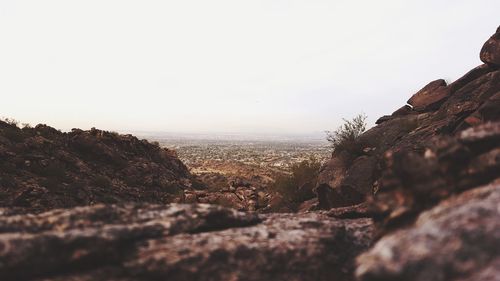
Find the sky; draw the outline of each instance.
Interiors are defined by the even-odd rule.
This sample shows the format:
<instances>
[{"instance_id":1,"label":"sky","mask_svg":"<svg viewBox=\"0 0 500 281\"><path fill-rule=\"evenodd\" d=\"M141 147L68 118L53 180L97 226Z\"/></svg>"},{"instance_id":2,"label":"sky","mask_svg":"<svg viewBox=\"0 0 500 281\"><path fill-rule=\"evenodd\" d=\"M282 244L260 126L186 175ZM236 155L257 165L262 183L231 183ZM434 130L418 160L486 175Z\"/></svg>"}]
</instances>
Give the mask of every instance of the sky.
<instances>
[{"instance_id":1,"label":"sky","mask_svg":"<svg viewBox=\"0 0 500 281\"><path fill-rule=\"evenodd\" d=\"M31 124L45 123L62 130L94 127L122 132L129 131L204 133L224 132L278 134L310 134L334 129L341 124L343 118L351 118L360 112L366 114L370 123L404 105L409 97L430 81L441 78L451 82L481 63L478 56L481 46L494 32L499 24L500 0L352 1L233 0L131 1L122 0L44 1L1 0L0 8L0 115Z\"/></svg>"}]
</instances>

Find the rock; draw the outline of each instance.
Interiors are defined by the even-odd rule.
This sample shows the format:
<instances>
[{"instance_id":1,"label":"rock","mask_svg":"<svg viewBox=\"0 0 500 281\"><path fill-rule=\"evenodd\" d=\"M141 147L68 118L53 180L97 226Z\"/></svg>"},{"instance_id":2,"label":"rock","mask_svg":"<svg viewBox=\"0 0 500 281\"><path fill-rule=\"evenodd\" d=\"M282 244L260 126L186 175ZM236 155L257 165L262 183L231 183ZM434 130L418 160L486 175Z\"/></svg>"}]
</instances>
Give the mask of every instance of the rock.
<instances>
[{"instance_id":1,"label":"rock","mask_svg":"<svg viewBox=\"0 0 500 281\"><path fill-rule=\"evenodd\" d=\"M409 105L404 105L404 106L395 111L390 115L394 117L398 116L402 116L407 115L412 113L412 107Z\"/></svg>"},{"instance_id":2,"label":"rock","mask_svg":"<svg viewBox=\"0 0 500 281\"><path fill-rule=\"evenodd\" d=\"M436 137L427 145L427 149L422 154L410 151L388 152L386 156L386 167L380 180L380 190L369 201L371 212L376 213L375 217L380 233L384 233L412 222L413 218L422 211L435 205L441 200L459 192L479 186L495 180L499 178L500 164L500 123L488 123L462 131L454 137Z\"/></svg>"},{"instance_id":3,"label":"rock","mask_svg":"<svg viewBox=\"0 0 500 281\"><path fill-rule=\"evenodd\" d=\"M404 105L404 106L395 111L390 115L385 115L381 117L374 123L379 124L380 124L384 122L395 118L395 117L408 115L414 113L414 112L411 106L409 105Z\"/></svg>"},{"instance_id":4,"label":"rock","mask_svg":"<svg viewBox=\"0 0 500 281\"><path fill-rule=\"evenodd\" d=\"M469 83L484 75L488 73L497 70L493 67L486 65L488 64L483 64L479 66L478 66L471 70L448 86L450 89L452 95L458 90L460 89Z\"/></svg>"},{"instance_id":5,"label":"rock","mask_svg":"<svg viewBox=\"0 0 500 281\"><path fill-rule=\"evenodd\" d=\"M148 268L142 275L147 279L167 278L175 280L270 280L274 279L303 280L350 280L352 270L349 265L352 254L367 247L370 236L370 221L365 219L343 222L328 220L316 214L306 215L269 215L261 225L245 228L228 229L217 234L209 233L202 233L194 235L179 235L150 242L138 249L137 257L126 265L135 271ZM351 253L343 250L334 250L347 247ZM342 259L346 264L338 264Z\"/></svg>"},{"instance_id":6,"label":"rock","mask_svg":"<svg viewBox=\"0 0 500 281\"><path fill-rule=\"evenodd\" d=\"M437 105L450 95L450 90L446 87L446 83L443 79L439 79L431 82L424 87L411 97L407 102L407 103L411 105L415 111L425 111L431 109Z\"/></svg>"},{"instance_id":7,"label":"rock","mask_svg":"<svg viewBox=\"0 0 500 281\"><path fill-rule=\"evenodd\" d=\"M318 199L316 198L312 198L301 203L298 208L297 212L300 213L308 212L317 210L318 208Z\"/></svg>"},{"instance_id":8,"label":"rock","mask_svg":"<svg viewBox=\"0 0 500 281\"><path fill-rule=\"evenodd\" d=\"M490 37L485 43L482 48L480 54L480 59L485 63L493 66L498 67L500 66L500 26L499 26L495 34Z\"/></svg>"},{"instance_id":9,"label":"rock","mask_svg":"<svg viewBox=\"0 0 500 281\"><path fill-rule=\"evenodd\" d=\"M56 210L38 215L5 213L0 218L0 280L156 280L160 279L179 280L255 280L285 279L294 280L352 280L355 256L368 247L373 229L370 219L340 220L316 213L255 215L209 205L97 205L66 210Z\"/></svg>"},{"instance_id":10,"label":"rock","mask_svg":"<svg viewBox=\"0 0 500 281\"><path fill-rule=\"evenodd\" d=\"M500 275L500 182L498 182L483 187L468 191L444 201L428 211L422 213L411 227L397 231L380 239L371 250L361 255L357 260L358 266L356 272L357 277L363 281L387 280L428 281L455 280L469 281L484 280L497 280Z\"/></svg>"},{"instance_id":11,"label":"rock","mask_svg":"<svg viewBox=\"0 0 500 281\"><path fill-rule=\"evenodd\" d=\"M335 178L335 180L330 182L329 185L318 186L315 193L322 196L318 196L319 202L319 206L323 209L347 206L358 204L365 201L365 196L372 193L373 185L373 179L377 171L377 161L375 157L371 156L360 156L353 161L349 168L345 171L341 177ZM345 160L339 161L345 166ZM328 187L333 185L333 191ZM337 172L342 171L340 168Z\"/></svg>"},{"instance_id":12,"label":"rock","mask_svg":"<svg viewBox=\"0 0 500 281\"><path fill-rule=\"evenodd\" d=\"M38 215L13 215L0 217L0 243L2 250L0 254L0 279L5 280L29 280L34 278L66 273L76 270L106 267L124 258L136 247L135 243L153 238L187 232L194 233L256 224L261 220L254 215L239 213L235 211L214 206L200 205L171 205L167 208L153 205L145 206L135 205L113 206L95 205L91 207L82 207L69 210L56 210Z\"/></svg>"},{"instance_id":13,"label":"rock","mask_svg":"<svg viewBox=\"0 0 500 281\"><path fill-rule=\"evenodd\" d=\"M375 124L377 124L377 125L389 120L393 119L393 117L389 115L385 115L376 120Z\"/></svg>"},{"instance_id":14,"label":"rock","mask_svg":"<svg viewBox=\"0 0 500 281\"><path fill-rule=\"evenodd\" d=\"M375 179L375 175L377 172L377 160L375 156L360 156L354 160L350 167L346 172L345 176L342 182L342 186L348 186L357 191L361 196L359 201L355 199L349 205L354 205L360 203L365 200L364 195L372 193L373 189L373 183Z\"/></svg>"},{"instance_id":15,"label":"rock","mask_svg":"<svg viewBox=\"0 0 500 281\"><path fill-rule=\"evenodd\" d=\"M346 219L363 218L371 217L372 215L368 207L368 204L365 202L359 204L345 207L333 208L327 211L326 214L331 217Z\"/></svg>"}]
</instances>

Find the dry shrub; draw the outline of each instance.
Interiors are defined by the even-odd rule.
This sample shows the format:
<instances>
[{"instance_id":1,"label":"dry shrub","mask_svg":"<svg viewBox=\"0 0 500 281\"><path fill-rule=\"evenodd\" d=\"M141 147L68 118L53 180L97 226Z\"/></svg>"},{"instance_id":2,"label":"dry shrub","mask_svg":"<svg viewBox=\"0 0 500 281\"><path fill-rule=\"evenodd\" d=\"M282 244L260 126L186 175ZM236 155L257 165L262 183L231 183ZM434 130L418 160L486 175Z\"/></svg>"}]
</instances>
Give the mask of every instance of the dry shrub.
<instances>
[{"instance_id":1,"label":"dry shrub","mask_svg":"<svg viewBox=\"0 0 500 281\"><path fill-rule=\"evenodd\" d=\"M334 154L338 154L344 151L352 155L357 155L361 154L362 148L358 141L359 136L366 130L367 123L366 122L367 116L363 114L357 114L354 118L350 120L344 119L344 123L338 128L334 131L326 131L327 139L330 143Z\"/></svg>"}]
</instances>

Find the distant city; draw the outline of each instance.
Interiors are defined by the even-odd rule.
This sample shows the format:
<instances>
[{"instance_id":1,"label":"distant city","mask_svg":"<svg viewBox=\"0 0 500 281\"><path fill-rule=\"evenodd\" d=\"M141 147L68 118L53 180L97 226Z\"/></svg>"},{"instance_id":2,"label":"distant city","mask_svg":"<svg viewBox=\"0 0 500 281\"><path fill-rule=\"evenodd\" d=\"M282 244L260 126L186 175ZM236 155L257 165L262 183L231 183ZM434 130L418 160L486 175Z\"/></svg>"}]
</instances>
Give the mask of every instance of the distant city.
<instances>
[{"instance_id":1,"label":"distant city","mask_svg":"<svg viewBox=\"0 0 500 281\"><path fill-rule=\"evenodd\" d=\"M291 165L313 158L318 161L324 162L331 157L331 148L323 135L278 136L262 135L224 134L155 134L138 134L151 141L156 141L162 146L176 151L177 155L188 167L193 174L201 176L208 175L221 175L228 179L238 178L247 180L262 186L272 183L279 174L289 174Z\"/></svg>"},{"instance_id":2,"label":"distant city","mask_svg":"<svg viewBox=\"0 0 500 281\"><path fill-rule=\"evenodd\" d=\"M305 135L301 136L272 136L227 134L223 135L208 134L204 135L201 134L193 135L186 134L182 135L166 134L156 135L152 134L140 136L152 141L156 141L163 147L175 150L182 161L191 168L209 167L214 162L222 162L224 163L237 162L241 164L264 168L271 168L286 171L293 164L312 158L322 161L328 159L331 154L331 150L328 143L325 138L317 135L309 136Z\"/></svg>"}]
</instances>

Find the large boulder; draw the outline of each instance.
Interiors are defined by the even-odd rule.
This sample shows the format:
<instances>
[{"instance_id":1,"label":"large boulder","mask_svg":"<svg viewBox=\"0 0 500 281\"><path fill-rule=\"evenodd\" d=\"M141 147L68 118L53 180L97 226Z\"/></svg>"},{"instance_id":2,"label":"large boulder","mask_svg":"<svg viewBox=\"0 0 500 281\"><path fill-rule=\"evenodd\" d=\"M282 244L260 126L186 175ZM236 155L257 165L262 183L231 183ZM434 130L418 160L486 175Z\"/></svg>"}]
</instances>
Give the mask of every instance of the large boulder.
<instances>
[{"instance_id":1,"label":"large boulder","mask_svg":"<svg viewBox=\"0 0 500 281\"><path fill-rule=\"evenodd\" d=\"M411 227L397 231L385 236L378 241L371 250L363 254L357 259L358 265L356 274L360 281L394 280L419 281L443 281L447 280L468 281L490 281L499 280L500 274L500 181L489 185L466 192L442 202L430 210L422 213Z\"/></svg>"},{"instance_id":2,"label":"large boulder","mask_svg":"<svg viewBox=\"0 0 500 281\"><path fill-rule=\"evenodd\" d=\"M427 110L432 109L433 106L436 106L442 101L450 95L450 90L446 87L447 85L443 79L439 79L431 82L424 87L411 97L407 102L408 104L412 106L415 111L423 111Z\"/></svg>"},{"instance_id":3,"label":"large boulder","mask_svg":"<svg viewBox=\"0 0 500 281\"><path fill-rule=\"evenodd\" d=\"M487 64L498 67L500 66L500 26L499 26L495 34L490 37L485 43L482 48L480 54L480 60Z\"/></svg>"},{"instance_id":4,"label":"large boulder","mask_svg":"<svg viewBox=\"0 0 500 281\"><path fill-rule=\"evenodd\" d=\"M500 164L500 122L495 123L488 123L459 132L455 137L437 137L430 142L423 153L419 153L407 150L396 152L389 151L386 155L386 167L380 180L380 188L377 193L369 198L370 208L375 215L375 219L380 233L382 234L412 222L413 218L423 210L428 209L449 196L487 183L499 178Z\"/></svg>"}]
</instances>

